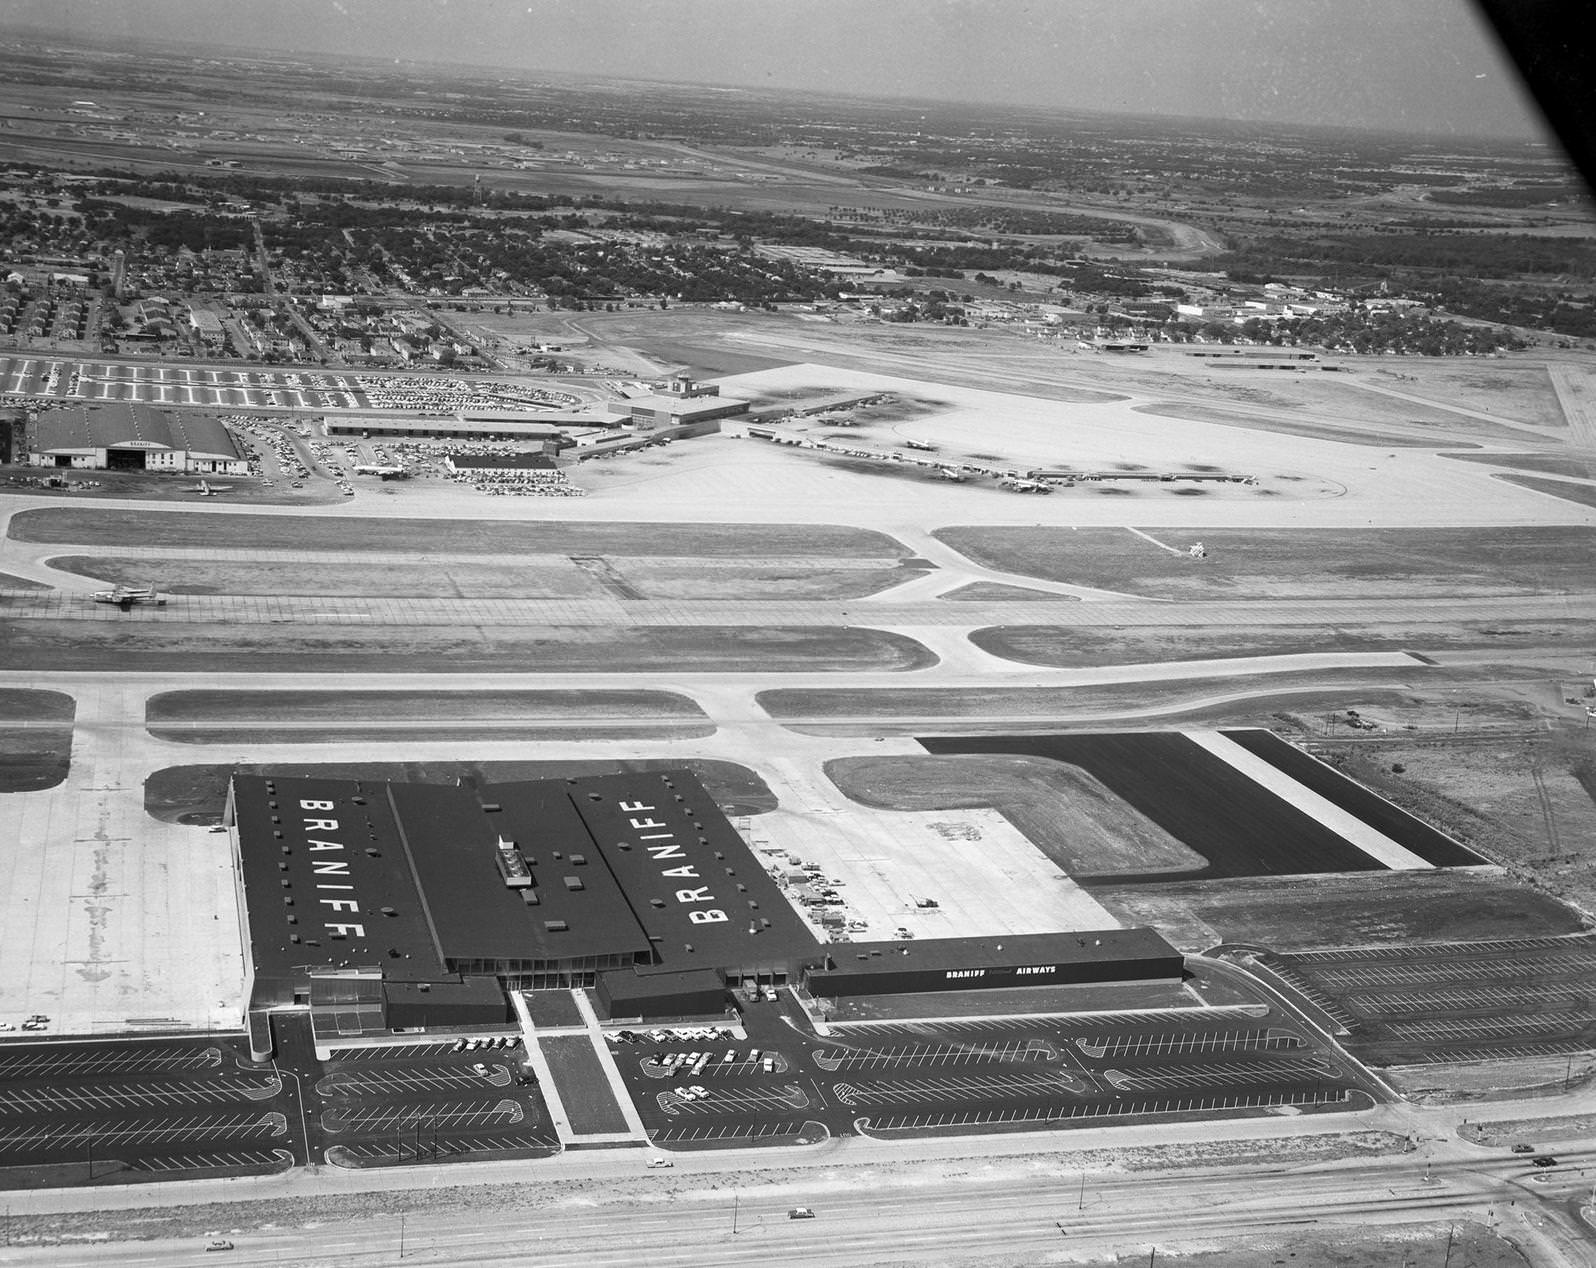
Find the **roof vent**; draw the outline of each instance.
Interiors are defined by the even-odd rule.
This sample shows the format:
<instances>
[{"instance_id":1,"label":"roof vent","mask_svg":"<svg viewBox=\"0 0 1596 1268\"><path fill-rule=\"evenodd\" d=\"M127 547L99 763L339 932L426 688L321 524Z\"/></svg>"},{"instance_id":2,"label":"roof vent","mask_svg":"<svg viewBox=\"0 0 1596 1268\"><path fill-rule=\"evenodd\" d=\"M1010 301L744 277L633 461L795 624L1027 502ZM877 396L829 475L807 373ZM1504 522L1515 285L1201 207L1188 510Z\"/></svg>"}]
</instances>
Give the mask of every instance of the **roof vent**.
<instances>
[{"instance_id":1,"label":"roof vent","mask_svg":"<svg viewBox=\"0 0 1596 1268\"><path fill-rule=\"evenodd\" d=\"M563 878L564 885L568 891L580 891L585 889L584 883L580 877L573 875L568 875Z\"/></svg>"},{"instance_id":2,"label":"roof vent","mask_svg":"<svg viewBox=\"0 0 1596 1268\"><path fill-rule=\"evenodd\" d=\"M502 808L501 804L485 802L481 804L481 809L485 812L499 812Z\"/></svg>"},{"instance_id":3,"label":"roof vent","mask_svg":"<svg viewBox=\"0 0 1596 1268\"><path fill-rule=\"evenodd\" d=\"M587 861L585 854L579 853L573 853L570 857L570 862L574 865L585 865Z\"/></svg>"},{"instance_id":4,"label":"roof vent","mask_svg":"<svg viewBox=\"0 0 1596 1268\"><path fill-rule=\"evenodd\" d=\"M563 932L568 930L569 926L567 921L558 919L551 919L544 922L545 928L547 932Z\"/></svg>"}]
</instances>

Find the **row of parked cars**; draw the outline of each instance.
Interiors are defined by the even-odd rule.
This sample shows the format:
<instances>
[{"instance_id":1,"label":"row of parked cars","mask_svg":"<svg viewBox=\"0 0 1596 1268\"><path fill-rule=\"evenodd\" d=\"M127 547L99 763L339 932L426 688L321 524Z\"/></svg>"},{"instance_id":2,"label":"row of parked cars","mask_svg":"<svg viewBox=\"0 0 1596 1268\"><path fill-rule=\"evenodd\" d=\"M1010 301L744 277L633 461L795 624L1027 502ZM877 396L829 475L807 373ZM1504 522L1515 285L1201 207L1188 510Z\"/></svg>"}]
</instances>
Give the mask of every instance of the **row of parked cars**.
<instances>
[{"instance_id":1,"label":"row of parked cars","mask_svg":"<svg viewBox=\"0 0 1596 1268\"><path fill-rule=\"evenodd\" d=\"M502 1035L476 1038L463 1038L455 1040L451 1048L454 1052L508 1048L516 1047L522 1042L519 1035Z\"/></svg>"},{"instance_id":2,"label":"row of parked cars","mask_svg":"<svg viewBox=\"0 0 1596 1268\"><path fill-rule=\"evenodd\" d=\"M669 1073L684 1069L694 1076L700 1075L713 1059L713 1053L693 1051L685 1053L656 1053L651 1056L647 1064L657 1067L663 1067ZM762 1063L763 1070L767 1073L775 1072L775 1057L768 1054L763 1055L760 1048L750 1048L747 1061L751 1063ZM728 1048L717 1064L723 1065L734 1064L738 1059L738 1049Z\"/></svg>"},{"instance_id":3,"label":"row of parked cars","mask_svg":"<svg viewBox=\"0 0 1596 1268\"><path fill-rule=\"evenodd\" d=\"M649 1042L660 1044L674 1041L685 1042L735 1038L734 1031L723 1027L699 1027L693 1028L655 1029L643 1032L624 1029L604 1032L611 1043L626 1044Z\"/></svg>"}]
</instances>

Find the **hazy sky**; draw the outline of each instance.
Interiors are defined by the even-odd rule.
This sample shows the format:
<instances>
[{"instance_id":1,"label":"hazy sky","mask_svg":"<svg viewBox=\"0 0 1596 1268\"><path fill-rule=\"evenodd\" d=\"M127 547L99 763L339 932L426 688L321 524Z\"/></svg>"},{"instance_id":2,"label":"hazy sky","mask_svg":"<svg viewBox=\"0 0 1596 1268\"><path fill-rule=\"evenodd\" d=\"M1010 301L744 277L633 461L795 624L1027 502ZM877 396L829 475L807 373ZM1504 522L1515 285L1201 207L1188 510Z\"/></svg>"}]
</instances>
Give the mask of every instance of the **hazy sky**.
<instances>
[{"instance_id":1,"label":"hazy sky","mask_svg":"<svg viewBox=\"0 0 1596 1268\"><path fill-rule=\"evenodd\" d=\"M262 50L311 50L680 81L1251 120L1317 123L1471 135L1540 136L1533 106L1467 0L0 0L0 17L63 33L240 43Z\"/></svg>"}]
</instances>

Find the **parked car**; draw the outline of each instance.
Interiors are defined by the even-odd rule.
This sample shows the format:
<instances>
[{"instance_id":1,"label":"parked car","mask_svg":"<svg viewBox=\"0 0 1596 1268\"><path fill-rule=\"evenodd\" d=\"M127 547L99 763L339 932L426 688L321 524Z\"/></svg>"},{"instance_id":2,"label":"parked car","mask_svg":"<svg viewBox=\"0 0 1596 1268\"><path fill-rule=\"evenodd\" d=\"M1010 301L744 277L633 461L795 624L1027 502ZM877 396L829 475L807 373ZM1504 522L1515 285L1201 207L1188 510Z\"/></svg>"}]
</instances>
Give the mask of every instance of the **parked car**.
<instances>
[{"instance_id":1,"label":"parked car","mask_svg":"<svg viewBox=\"0 0 1596 1268\"><path fill-rule=\"evenodd\" d=\"M1535 1148L1532 1144L1520 1143L1512 1145L1511 1152L1518 1154L1534 1154Z\"/></svg>"},{"instance_id":2,"label":"parked car","mask_svg":"<svg viewBox=\"0 0 1596 1268\"><path fill-rule=\"evenodd\" d=\"M651 1157L646 1164L648 1168L669 1168L674 1166L673 1160L665 1157Z\"/></svg>"},{"instance_id":3,"label":"parked car","mask_svg":"<svg viewBox=\"0 0 1596 1268\"><path fill-rule=\"evenodd\" d=\"M815 1218L816 1213L813 1208L803 1207L796 1207L790 1209L788 1213L788 1219L806 1219Z\"/></svg>"},{"instance_id":4,"label":"parked car","mask_svg":"<svg viewBox=\"0 0 1596 1268\"><path fill-rule=\"evenodd\" d=\"M230 1251L234 1249L234 1245L231 1241L224 1239L213 1239L206 1244L205 1251L210 1252Z\"/></svg>"},{"instance_id":5,"label":"parked car","mask_svg":"<svg viewBox=\"0 0 1596 1268\"><path fill-rule=\"evenodd\" d=\"M1543 1155L1534 1157L1530 1159L1531 1165L1540 1168L1548 1168L1558 1166L1558 1160L1551 1156Z\"/></svg>"}]
</instances>

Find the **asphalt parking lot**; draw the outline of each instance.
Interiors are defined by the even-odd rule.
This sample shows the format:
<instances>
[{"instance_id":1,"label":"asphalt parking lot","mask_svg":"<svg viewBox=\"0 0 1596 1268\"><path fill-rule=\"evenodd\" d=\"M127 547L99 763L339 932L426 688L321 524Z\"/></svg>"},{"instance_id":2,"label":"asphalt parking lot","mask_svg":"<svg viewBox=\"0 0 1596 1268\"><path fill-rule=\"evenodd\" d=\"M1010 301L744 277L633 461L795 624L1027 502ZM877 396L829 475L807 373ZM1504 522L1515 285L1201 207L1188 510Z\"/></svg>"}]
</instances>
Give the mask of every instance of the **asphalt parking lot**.
<instances>
[{"instance_id":1,"label":"asphalt parking lot","mask_svg":"<svg viewBox=\"0 0 1596 1268\"><path fill-rule=\"evenodd\" d=\"M1589 986L1596 977L1596 936L1570 936L1265 955L1260 961L1336 1019L1347 1030L1347 1047L1362 1060L1378 1066L1573 1054L1596 1047L1596 1000Z\"/></svg>"},{"instance_id":2,"label":"asphalt parking lot","mask_svg":"<svg viewBox=\"0 0 1596 1268\"><path fill-rule=\"evenodd\" d=\"M0 1048L0 1187L23 1187L110 1183L218 1174L259 1174L292 1165L292 1137L284 1082L274 1069L252 1065L239 1037L113 1042L7 1044Z\"/></svg>"},{"instance_id":3,"label":"asphalt parking lot","mask_svg":"<svg viewBox=\"0 0 1596 1268\"><path fill-rule=\"evenodd\" d=\"M830 1134L917 1135L962 1128L1029 1129L1157 1117L1368 1105L1364 1081L1294 1022L1231 1008L835 1024L819 1035L790 997L746 1005L741 1039L729 1029L610 1040L612 1054L653 1143L674 1149L820 1141ZM559 1149L548 1107L525 1069L521 1045L457 1048L454 1038L333 1050L329 1061L316 1060L305 1015L274 1018L277 1061L251 1064L242 1037L0 1044L0 1183L49 1187L266 1172L314 1162L356 1167L549 1156Z\"/></svg>"},{"instance_id":4,"label":"asphalt parking lot","mask_svg":"<svg viewBox=\"0 0 1596 1268\"><path fill-rule=\"evenodd\" d=\"M132 364L0 354L0 392L87 403L124 402L226 409L275 407L308 410L363 408L370 404L358 379L352 375Z\"/></svg>"},{"instance_id":5,"label":"asphalt parking lot","mask_svg":"<svg viewBox=\"0 0 1596 1268\"><path fill-rule=\"evenodd\" d=\"M307 1128L312 1146L337 1165L366 1166L544 1156L559 1149L550 1114L535 1084L523 1072L521 1045L456 1051L453 1037L432 1041L389 1046L334 1049L330 1060L317 1064L296 1039L285 1042L285 1053L294 1052L297 1067L307 1071Z\"/></svg>"},{"instance_id":6,"label":"asphalt parking lot","mask_svg":"<svg viewBox=\"0 0 1596 1268\"><path fill-rule=\"evenodd\" d=\"M1286 1106L1369 1104L1360 1079L1294 1023L1254 1018L1243 1009L1177 1010L1119 1018L1058 1016L838 1024L820 1036L785 998L783 1002L750 1004L743 1015L748 1038L650 1038L646 1027L629 1043L613 1037L610 1048L653 1142L665 1147L771 1143L849 1134L926 1133L958 1127L1043 1127L1113 1118L1242 1112ZM673 1054L702 1054L704 1061L671 1066Z\"/></svg>"}]
</instances>

